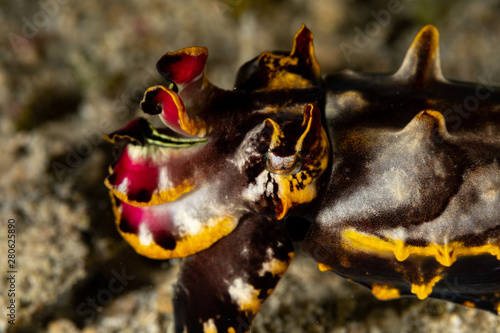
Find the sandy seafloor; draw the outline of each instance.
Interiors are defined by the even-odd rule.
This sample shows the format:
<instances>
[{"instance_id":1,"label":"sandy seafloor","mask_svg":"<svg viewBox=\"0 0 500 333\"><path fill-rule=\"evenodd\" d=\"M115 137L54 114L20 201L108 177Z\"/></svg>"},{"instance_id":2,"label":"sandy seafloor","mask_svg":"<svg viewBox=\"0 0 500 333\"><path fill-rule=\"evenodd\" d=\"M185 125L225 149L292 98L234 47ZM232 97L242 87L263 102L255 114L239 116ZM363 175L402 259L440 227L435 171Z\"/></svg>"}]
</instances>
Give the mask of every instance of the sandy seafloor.
<instances>
[{"instance_id":1,"label":"sandy seafloor","mask_svg":"<svg viewBox=\"0 0 500 333\"><path fill-rule=\"evenodd\" d=\"M390 72L397 69L414 35L424 24L435 24L441 32L441 52L444 75L457 80L476 81L480 74L500 83L500 1L401 1L399 13L390 14L390 20L379 27L365 45L347 59L340 47L342 42L354 45L357 32L376 22L370 11L379 12L388 8L390 1L326 1L322 0L262 1L237 0L173 1L146 0L104 1L91 0L79 2L73 0L11 1L1 0L0 5L0 116L0 270L7 275L7 223L10 218L16 220L16 326L7 323L8 281L2 278L0 285L0 332L172 332L172 289L180 260L154 261L139 256L124 242L115 230L108 193L103 184L112 155L112 147L100 139L103 134L119 128L141 113L138 104L146 88L162 81L154 72L155 63L163 53L194 45L209 47L208 75L212 82L229 90L239 65L266 50L290 50L294 33L305 22L315 35L315 50L324 73L334 73L344 68L373 72ZM435 300L404 299L384 302L376 300L371 293L332 274L318 272L315 262L298 254L293 264L254 322L253 332L357 332L500 332L500 318L489 313ZM130 277L119 291L110 295L104 292L115 275L123 273ZM95 306L88 302L89 297L98 299Z\"/></svg>"}]
</instances>

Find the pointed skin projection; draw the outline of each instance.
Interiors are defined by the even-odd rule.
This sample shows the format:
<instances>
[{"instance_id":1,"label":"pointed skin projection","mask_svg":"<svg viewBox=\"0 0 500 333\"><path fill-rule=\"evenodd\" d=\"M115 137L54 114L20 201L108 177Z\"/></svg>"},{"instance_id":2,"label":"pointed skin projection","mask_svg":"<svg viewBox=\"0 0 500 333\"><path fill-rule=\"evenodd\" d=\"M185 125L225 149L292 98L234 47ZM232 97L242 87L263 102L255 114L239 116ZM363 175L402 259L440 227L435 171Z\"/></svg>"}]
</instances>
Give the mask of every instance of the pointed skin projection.
<instances>
[{"instance_id":1,"label":"pointed skin projection","mask_svg":"<svg viewBox=\"0 0 500 333\"><path fill-rule=\"evenodd\" d=\"M289 234L294 234L293 223L299 219L311 224L301 247L317 261L320 270L333 272L367 287L382 301L412 294L421 299L432 297L500 313L500 87L491 86L491 78L480 77L480 84L449 81L441 73L438 30L429 24L417 34L400 67L394 74L369 75L346 70L322 79L320 67L315 57L312 33L304 26L296 33L291 52L265 52L240 67L233 90L223 90L210 83L204 71L209 57L206 47L191 47L167 53L158 61L157 68L167 81L146 91L141 107L146 114L159 116L166 127L155 128L143 117L106 136L120 151L105 182L110 191L118 231L139 254L156 259L183 258L174 297L175 333L248 332L253 319L288 267L295 253Z\"/></svg>"},{"instance_id":2,"label":"pointed skin projection","mask_svg":"<svg viewBox=\"0 0 500 333\"><path fill-rule=\"evenodd\" d=\"M441 75L437 31L434 26L426 26L418 33L398 71L392 75L368 75L346 72L326 78L326 119L332 146L333 169L325 196L304 244L304 249L318 261L321 270L332 271L368 287L379 299L390 299L411 294L419 298L434 297L498 313L500 309L500 139L499 87L448 81Z\"/></svg>"}]
</instances>

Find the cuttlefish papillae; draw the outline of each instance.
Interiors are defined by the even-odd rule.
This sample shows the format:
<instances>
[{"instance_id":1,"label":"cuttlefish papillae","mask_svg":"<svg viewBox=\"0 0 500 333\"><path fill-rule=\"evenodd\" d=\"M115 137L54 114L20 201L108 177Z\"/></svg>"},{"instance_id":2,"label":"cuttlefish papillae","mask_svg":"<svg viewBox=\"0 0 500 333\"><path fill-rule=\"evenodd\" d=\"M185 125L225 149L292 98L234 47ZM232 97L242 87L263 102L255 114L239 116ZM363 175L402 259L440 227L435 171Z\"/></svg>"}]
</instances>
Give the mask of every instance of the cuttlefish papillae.
<instances>
[{"instance_id":1,"label":"cuttlefish papillae","mask_svg":"<svg viewBox=\"0 0 500 333\"><path fill-rule=\"evenodd\" d=\"M294 257L294 246L289 235L296 221L309 222L308 232L303 234L302 249L318 262L320 270L333 272L367 287L381 300L410 295L439 298L496 313L500 312L500 89L484 82L473 84L447 80L441 73L437 29L429 24L418 33L397 72L383 75L363 74L347 70L324 78L314 54L312 33L303 25L296 35L291 52L265 52L242 66L238 73L234 90L223 90L211 84L205 75L207 48L192 47L166 54L158 61L157 68L169 84L148 88L140 105L145 113L159 116L167 127L156 129L141 117L108 136L108 140L122 148L105 182L111 193L118 231L139 254L155 259L184 258L175 289L174 306L176 332L246 332L264 300L271 294Z\"/></svg>"}]
</instances>

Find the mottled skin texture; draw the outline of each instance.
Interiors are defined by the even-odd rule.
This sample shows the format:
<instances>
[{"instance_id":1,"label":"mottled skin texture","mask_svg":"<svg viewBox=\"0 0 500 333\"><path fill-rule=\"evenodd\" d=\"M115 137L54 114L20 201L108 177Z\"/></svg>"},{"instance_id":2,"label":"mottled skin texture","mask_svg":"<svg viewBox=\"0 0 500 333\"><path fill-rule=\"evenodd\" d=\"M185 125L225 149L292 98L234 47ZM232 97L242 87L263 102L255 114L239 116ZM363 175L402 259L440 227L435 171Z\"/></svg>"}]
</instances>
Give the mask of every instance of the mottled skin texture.
<instances>
[{"instance_id":1,"label":"mottled skin texture","mask_svg":"<svg viewBox=\"0 0 500 333\"><path fill-rule=\"evenodd\" d=\"M154 129L143 118L108 136L123 148L106 181L113 199L118 230L139 254L158 259L184 257L174 299L177 332L246 332L265 299L270 295L293 258L294 250L289 234L298 234L293 222L298 218L310 222L309 232L302 234L304 251L317 260L321 270L332 271L368 287L379 299L390 299L412 294L420 298L434 297L498 313L500 305L500 94L487 77L478 84L450 82L440 73L438 31L432 26L425 26L416 37L398 72L385 75L368 75L346 71L322 79L312 43L312 34L304 25L296 35L291 52L265 52L241 67L233 90L225 91L212 85L205 76L204 68L208 55L206 48L194 47L165 54L156 66L169 83L148 89L141 106L146 113L159 115L168 128Z\"/></svg>"}]
</instances>

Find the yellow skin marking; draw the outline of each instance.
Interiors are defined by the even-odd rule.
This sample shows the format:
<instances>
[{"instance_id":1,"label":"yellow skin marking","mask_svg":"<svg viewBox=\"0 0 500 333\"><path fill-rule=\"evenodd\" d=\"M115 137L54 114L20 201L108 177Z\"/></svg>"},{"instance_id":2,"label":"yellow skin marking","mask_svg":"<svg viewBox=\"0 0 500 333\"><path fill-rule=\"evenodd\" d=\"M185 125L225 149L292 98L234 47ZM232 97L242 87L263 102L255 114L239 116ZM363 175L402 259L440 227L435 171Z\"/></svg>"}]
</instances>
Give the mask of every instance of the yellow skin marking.
<instances>
[{"instance_id":1,"label":"yellow skin marking","mask_svg":"<svg viewBox=\"0 0 500 333\"><path fill-rule=\"evenodd\" d=\"M274 177L279 186L278 196L281 200L281 205L276 206L276 212L278 221L288 214L289 209L295 205L310 202L317 197L317 188L315 182L317 178L313 178L307 175L307 170L298 172L296 175L286 175ZM306 107L304 120L303 124L306 128L296 143L295 150L300 153L306 136L311 133L312 124L314 120L313 113L313 106L309 104ZM318 142L322 149L319 158L321 163L320 168L321 172L316 176L319 177L328 166L328 153L329 143L327 135L323 128L321 128L320 138ZM279 146L284 135L278 124L270 118L265 120L266 126L270 126L273 130L269 150L271 150ZM297 179L301 179L303 174L308 177L303 181L304 189L297 189L298 183ZM293 189L289 190L291 186Z\"/></svg>"},{"instance_id":2,"label":"yellow skin marking","mask_svg":"<svg viewBox=\"0 0 500 333\"><path fill-rule=\"evenodd\" d=\"M450 267L456 261L459 256L471 256L485 254L489 254L495 256L500 260L500 245L489 243L481 246L467 247L461 242L452 242L448 244L442 245L432 243L424 247L406 245L402 240L383 240L375 236L361 233L353 229L346 229L342 233L343 243L343 247L350 250L356 250L384 255L394 255L398 261L404 261L411 255L416 255L420 256L433 257L443 266Z\"/></svg>"},{"instance_id":3,"label":"yellow skin marking","mask_svg":"<svg viewBox=\"0 0 500 333\"><path fill-rule=\"evenodd\" d=\"M184 48L174 52L169 52L165 55L170 55L174 56L178 54L182 54L180 55L187 54L192 56L196 56L208 54L208 49L205 47L198 47L194 46L196 47L190 47Z\"/></svg>"},{"instance_id":4,"label":"yellow skin marking","mask_svg":"<svg viewBox=\"0 0 500 333\"><path fill-rule=\"evenodd\" d=\"M233 327L229 327L227 332L230 333L236 333L235 329Z\"/></svg>"},{"instance_id":5,"label":"yellow skin marking","mask_svg":"<svg viewBox=\"0 0 500 333\"><path fill-rule=\"evenodd\" d=\"M318 269L322 272L331 271L334 269L330 266L322 263L318 263Z\"/></svg>"},{"instance_id":6,"label":"yellow skin marking","mask_svg":"<svg viewBox=\"0 0 500 333\"><path fill-rule=\"evenodd\" d=\"M143 245L140 241L138 235L131 233L122 232L118 227L120 223L121 215L120 209L116 205L115 197L111 194L111 198L115 215L115 221L118 230L122 236L134 249L138 253L152 259L162 259L179 258L188 256L203 250L209 247L218 240L232 232L236 226L238 221L234 218L225 216L211 219L206 223L211 227L204 227L202 231L194 235L188 235L181 239L177 239L176 247L172 250L167 250L153 242L147 245Z\"/></svg>"},{"instance_id":7,"label":"yellow skin marking","mask_svg":"<svg viewBox=\"0 0 500 333\"><path fill-rule=\"evenodd\" d=\"M183 112L179 111L179 120L181 127L186 133L199 137L205 137L210 130L207 125L204 121L198 118L190 118L184 110Z\"/></svg>"},{"instance_id":8,"label":"yellow skin marking","mask_svg":"<svg viewBox=\"0 0 500 333\"><path fill-rule=\"evenodd\" d=\"M496 304L497 314L500 314L500 302L497 302Z\"/></svg>"},{"instance_id":9,"label":"yellow skin marking","mask_svg":"<svg viewBox=\"0 0 500 333\"><path fill-rule=\"evenodd\" d=\"M282 89L286 88L290 89L297 88L307 88L312 87L312 82L309 80L304 78L300 75L282 69L283 67L292 66L297 66L299 62L299 57L303 58L303 54L298 54L298 40L307 28L306 28L304 24L295 36L291 53L286 56L273 54L269 52L263 52L259 57L259 62L268 68L270 77L266 90ZM321 71L320 66L314 54L313 35L310 31L308 31L309 35L307 39L307 45L300 45L300 47L305 48L309 51L309 53L304 60L310 64L312 72L318 79L321 75ZM274 66L277 63L279 67Z\"/></svg>"},{"instance_id":10,"label":"yellow skin marking","mask_svg":"<svg viewBox=\"0 0 500 333\"><path fill-rule=\"evenodd\" d=\"M280 71L280 73L270 81L266 89L271 90L278 89L282 89L285 87L290 89L309 88L313 86L310 81L301 77L300 75L295 74L284 71Z\"/></svg>"},{"instance_id":11,"label":"yellow skin marking","mask_svg":"<svg viewBox=\"0 0 500 333\"><path fill-rule=\"evenodd\" d=\"M274 54L271 52L265 51L260 54L258 58L258 62L262 64L264 61L264 64L270 72L275 72L281 68L279 67L288 66L296 66L298 63L298 58L292 57L288 54L287 56ZM276 61L278 62L278 67L274 66Z\"/></svg>"},{"instance_id":12,"label":"yellow skin marking","mask_svg":"<svg viewBox=\"0 0 500 333\"><path fill-rule=\"evenodd\" d=\"M463 305L471 308L475 308L475 303L474 303L470 301L465 301L464 300Z\"/></svg>"},{"instance_id":13,"label":"yellow skin marking","mask_svg":"<svg viewBox=\"0 0 500 333\"><path fill-rule=\"evenodd\" d=\"M427 298L427 296L431 294L434 286L438 281L442 279L442 277L440 276L436 276L429 282L425 284L412 284L411 291L414 294L421 300Z\"/></svg>"},{"instance_id":14,"label":"yellow skin marking","mask_svg":"<svg viewBox=\"0 0 500 333\"><path fill-rule=\"evenodd\" d=\"M381 300L388 300L395 299L401 297L400 292L397 288L393 288L386 285L373 285L372 288L372 292L374 296Z\"/></svg>"},{"instance_id":15,"label":"yellow skin marking","mask_svg":"<svg viewBox=\"0 0 500 333\"><path fill-rule=\"evenodd\" d=\"M300 88L308 88L312 87L312 83L308 80L297 74L289 72L281 68L285 66L296 66L299 60L297 57L278 55L267 52L263 52L259 57L259 63L265 63L265 65L269 70L270 80L264 90L271 90L289 88L287 89ZM279 68L276 68L275 64L277 60Z\"/></svg>"},{"instance_id":16,"label":"yellow skin marking","mask_svg":"<svg viewBox=\"0 0 500 333\"><path fill-rule=\"evenodd\" d=\"M284 135L279 126L276 122L269 118L268 118L264 121L266 126L269 126L273 128L271 140L269 147L269 150L271 150L279 146L280 146L281 140L284 136Z\"/></svg>"},{"instance_id":17,"label":"yellow skin marking","mask_svg":"<svg viewBox=\"0 0 500 333\"><path fill-rule=\"evenodd\" d=\"M276 207L277 219L280 220L286 216L290 208L292 208L294 204L298 204L310 202L317 197L317 189L314 183L313 185L307 186L314 181L309 177L304 182L305 188L300 190L296 190L295 186L298 185L298 181L291 176L286 176L281 179L277 180L279 185L279 190L278 195L281 200L282 205ZM290 182L295 190L290 191ZM297 175L298 178L302 172L299 172Z\"/></svg>"},{"instance_id":18,"label":"yellow skin marking","mask_svg":"<svg viewBox=\"0 0 500 333\"><path fill-rule=\"evenodd\" d=\"M186 180L182 183L175 187L164 191L155 191L152 196L150 202L138 202L134 200L129 200L127 194L118 191L115 186L111 185L106 178L105 184L117 198L126 203L138 207L143 207L160 204L167 202L171 202L177 199L183 194L187 193L193 190L195 187Z\"/></svg>"},{"instance_id":19,"label":"yellow skin marking","mask_svg":"<svg viewBox=\"0 0 500 333\"><path fill-rule=\"evenodd\" d=\"M233 300L238 306L239 310L247 315L252 314L257 314L261 306L261 301L258 297L261 291L260 289L256 289L250 284L238 278L233 283L229 288L229 292Z\"/></svg>"},{"instance_id":20,"label":"yellow skin marking","mask_svg":"<svg viewBox=\"0 0 500 333\"><path fill-rule=\"evenodd\" d=\"M294 252L288 252L289 260L285 261L281 261L275 258L270 258L272 259L263 263L261 272L262 276L269 272L270 273L274 276L278 276L280 277L285 273L294 257Z\"/></svg>"},{"instance_id":21,"label":"yellow skin marking","mask_svg":"<svg viewBox=\"0 0 500 333\"><path fill-rule=\"evenodd\" d=\"M291 65L296 66L298 63L298 58L286 57L282 57L279 61L279 66L282 67Z\"/></svg>"},{"instance_id":22,"label":"yellow skin marking","mask_svg":"<svg viewBox=\"0 0 500 333\"><path fill-rule=\"evenodd\" d=\"M243 312L247 315L250 313L255 314L257 314L261 306L261 302L258 296L260 294L260 290L255 289L253 292L252 296L252 300L247 302L238 302L239 310Z\"/></svg>"},{"instance_id":23,"label":"yellow skin marking","mask_svg":"<svg viewBox=\"0 0 500 333\"><path fill-rule=\"evenodd\" d=\"M305 107L304 113L304 117L302 125L306 127L303 133L299 138L296 144L295 150L299 152L300 151L302 150L303 142L308 134L310 133L312 124L313 124L313 115L314 109L313 105L309 104Z\"/></svg>"},{"instance_id":24,"label":"yellow skin marking","mask_svg":"<svg viewBox=\"0 0 500 333\"><path fill-rule=\"evenodd\" d=\"M218 220L215 225L209 227L205 227L199 234L186 236L182 239L178 240L176 246L173 250L166 250L153 242L147 245L146 246L140 243L139 238L136 234L125 233L119 230L123 238L134 248L136 252L149 258L156 259L165 259L185 257L201 251L209 247L218 240L227 235L234 230L236 224L233 219L223 217ZM117 225L120 223L117 220Z\"/></svg>"},{"instance_id":25,"label":"yellow skin marking","mask_svg":"<svg viewBox=\"0 0 500 333\"><path fill-rule=\"evenodd\" d=\"M263 266L263 270L264 268L265 272L269 272L274 276L281 276L286 270L289 264L289 261L281 261L274 258L273 257L272 261L264 263Z\"/></svg>"},{"instance_id":26,"label":"yellow skin marking","mask_svg":"<svg viewBox=\"0 0 500 333\"><path fill-rule=\"evenodd\" d=\"M289 209L295 205L310 202L317 197L318 190L315 182L318 178L313 178L307 175L306 171L301 171L295 175L295 179L292 175L284 176L280 176L277 180L279 187L278 195L282 203L281 207L277 206L277 219L280 220L287 214ZM321 132L321 139L318 141L323 145L320 157L320 168L321 172L316 177L320 177L328 165L328 139L326 133L322 127ZM298 181L297 179L301 179L304 173L308 177L303 181L304 189L297 189ZM307 126L306 132L310 129L310 125ZM297 145L302 144L302 141L297 143ZM291 186L293 190L289 190Z\"/></svg>"},{"instance_id":27,"label":"yellow skin marking","mask_svg":"<svg viewBox=\"0 0 500 333\"><path fill-rule=\"evenodd\" d=\"M208 321L203 323L203 332L206 333L218 333L218 331L213 320L214 319L209 319Z\"/></svg>"}]
</instances>

